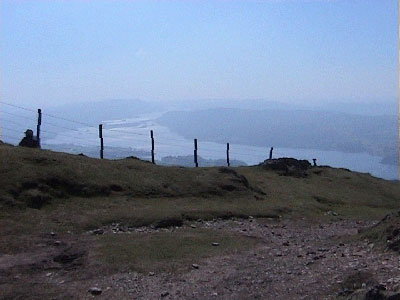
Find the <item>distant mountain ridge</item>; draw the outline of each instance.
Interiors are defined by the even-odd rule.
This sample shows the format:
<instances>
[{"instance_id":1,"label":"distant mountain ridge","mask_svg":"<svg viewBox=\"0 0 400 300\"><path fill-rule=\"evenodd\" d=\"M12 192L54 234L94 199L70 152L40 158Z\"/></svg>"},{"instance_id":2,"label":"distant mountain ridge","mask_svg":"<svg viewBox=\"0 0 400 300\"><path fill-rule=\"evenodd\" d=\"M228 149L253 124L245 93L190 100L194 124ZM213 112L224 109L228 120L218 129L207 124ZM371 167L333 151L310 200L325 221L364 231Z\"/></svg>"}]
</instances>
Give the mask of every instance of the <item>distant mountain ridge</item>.
<instances>
[{"instance_id":1,"label":"distant mountain ridge","mask_svg":"<svg viewBox=\"0 0 400 300\"><path fill-rule=\"evenodd\" d=\"M210 109L198 111L181 111L169 112L157 119L159 123L182 135L187 138L197 138L207 141L223 143L227 142L267 147L274 146L278 147L332 150L347 152L363 152L384 157L397 151L397 116L376 116L356 115L333 112L323 112L304 110L263 110L219 109Z\"/></svg>"}]
</instances>

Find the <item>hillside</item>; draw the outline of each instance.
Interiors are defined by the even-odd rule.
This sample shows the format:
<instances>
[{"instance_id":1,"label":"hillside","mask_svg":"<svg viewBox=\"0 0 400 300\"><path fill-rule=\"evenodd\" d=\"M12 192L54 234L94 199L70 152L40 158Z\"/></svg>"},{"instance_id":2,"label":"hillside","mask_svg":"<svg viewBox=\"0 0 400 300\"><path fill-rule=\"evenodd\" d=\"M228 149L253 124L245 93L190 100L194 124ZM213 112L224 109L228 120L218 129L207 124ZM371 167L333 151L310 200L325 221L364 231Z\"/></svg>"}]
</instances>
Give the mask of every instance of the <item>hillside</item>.
<instances>
[{"instance_id":1,"label":"hillside","mask_svg":"<svg viewBox=\"0 0 400 300\"><path fill-rule=\"evenodd\" d=\"M156 120L184 137L191 138L195 137L202 140L223 143L227 142L264 147L278 147L329 150L357 153L364 152L383 157L390 155L394 157L397 152L396 141L396 129L397 119L395 115L383 116L361 115L337 112L302 110L267 109L253 110L216 108L212 109L193 111L178 111L168 112Z\"/></svg>"},{"instance_id":2,"label":"hillside","mask_svg":"<svg viewBox=\"0 0 400 300\"><path fill-rule=\"evenodd\" d=\"M0 143L0 299L85 299L93 296L88 289L94 286L102 289L102 299L126 299L130 298L155 299L192 299L194 294L200 299L253 299L264 293L279 295L282 282L288 281L294 288L285 292L280 299L292 299L299 289L310 295L309 299L317 299L323 295L336 294L340 285L330 286L332 276L343 277L351 260L350 254L336 260L329 260L328 256L338 253L352 253L365 246L368 250L359 260L361 264L376 255L375 250L356 240L341 247L337 246L344 235L357 233L355 229L369 227L385 215L397 211L400 188L398 184L347 170L322 167L306 169L304 176L287 176L263 166L243 167L188 168L159 166L133 158L117 160L102 160L76 155L16 147ZM333 271L322 278L321 287L317 292L311 283L324 270L322 255ZM396 262L395 256L386 251L383 258L393 266ZM381 279L393 278L393 271L388 268L380 273ZM302 285L297 276L305 277L306 282ZM301 273L307 269L311 277ZM321 248L329 249L315 254Z\"/></svg>"}]
</instances>

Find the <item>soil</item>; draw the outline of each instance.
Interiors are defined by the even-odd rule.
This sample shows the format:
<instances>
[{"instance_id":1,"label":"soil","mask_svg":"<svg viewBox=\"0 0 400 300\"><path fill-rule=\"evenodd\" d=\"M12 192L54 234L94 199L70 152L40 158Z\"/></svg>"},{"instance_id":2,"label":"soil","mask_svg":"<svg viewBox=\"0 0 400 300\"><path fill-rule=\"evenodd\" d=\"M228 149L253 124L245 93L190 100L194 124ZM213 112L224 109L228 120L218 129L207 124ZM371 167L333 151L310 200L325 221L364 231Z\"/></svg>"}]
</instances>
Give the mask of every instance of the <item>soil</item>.
<instances>
[{"instance_id":1,"label":"soil","mask_svg":"<svg viewBox=\"0 0 400 300\"><path fill-rule=\"evenodd\" d=\"M93 232L83 234L79 236L50 234L43 235L42 242L29 252L16 255L0 255L0 299L196 299L337 299L340 295L352 293L349 277L355 282L356 287L380 283L388 290L398 290L400 279L399 256L395 252L383 249L367 240L360 240L357 235L359 230L375 225L377 222L339 220L334 222L316 223L304 220L251 219L199 221L182 225L198 228L208 228L224 231L233 231L261 240L261 245L246 252L200 260L178 272L172 273L156 273L142 274L134 272L116 273L112 274L106 272L92 260L88 250L91 246L88 238ZM127 234L134 230L143 234L150 234L159 230L180 230L175 227L170 229L150 227L134 228L120 231L114 228L106 228L98 229L97 234ZM95 287L102 290L93 289L98 295L94 295L88 290Z\"/></svg>"}]
</instances>

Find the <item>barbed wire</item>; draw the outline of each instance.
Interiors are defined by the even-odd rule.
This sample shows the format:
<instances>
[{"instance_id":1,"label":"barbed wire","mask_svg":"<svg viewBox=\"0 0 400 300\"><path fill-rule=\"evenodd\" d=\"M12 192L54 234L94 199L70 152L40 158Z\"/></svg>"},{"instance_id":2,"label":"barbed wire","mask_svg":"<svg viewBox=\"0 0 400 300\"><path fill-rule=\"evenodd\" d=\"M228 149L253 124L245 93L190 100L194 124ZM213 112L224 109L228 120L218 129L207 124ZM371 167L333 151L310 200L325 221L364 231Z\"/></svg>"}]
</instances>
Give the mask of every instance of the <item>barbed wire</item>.
<instances>
[{"instance_id":1,"label":"barbed wire","mask_svg":"<svg viewBox=\"0 0 400 300\"><path fill-rule=\"evenodd\" d=\"M71 127L66 127L54 124L46 121L47 122L43 122L43 126L45 126L49 125L53 127L64 129L72 131L77 132L80 134L86 134L91 135L98 136L98 134L96 134L89 132L83 132L76 129L70 128Z\"/></svg>"},{"instance_id":2,"label":"barbed wire","mask_svg":"<svg viewBox=\"0 0 400 300\"><path fill-rule=\"evenodd\" d=\"M2 101L0 101L0 104L2 104L13 107L27 111L36 112L37 112L36 110L29 108L24 107L9 103Z\"/></svg>"},{"instance_id":3,"label":"barbed wire","mask_svg":"<svg viewBox=\"0 0 400 300\"><path fill-rule=\"evenodd\" d=\"M3 113L9 115L16 116L14 117L22 118L26 120L37 121L37 119L26 117L28 116L24 116L8 112L9 111L0 110L0 114Z\"/></svg>"},{"instance_id":4,"label":"barbed wire","mask_svg":"<svg viewBox=\"0 0 400 300\"><path fill-rule=\"evenodd\" d=\"M92 142L96 142L96 143L98 142L90 139L74 136L59 133L46 130L42 130L41 128L41 132L43 132L53 134L57 136L58 134L58 136L67 137L71 139L78 139L87 141Z\"/></svg>"},{"instance_id":5,"label":"barbed wire","mask_svg":"<svg viewBox=\"0 0 400 300\"><path fill-rule=\"evenodd\" d=\"M15 129L2 126L1 128L2 130L6 130L14 132L21 133L19 130L15 130Z\"/></svg>"},{"instance_id":6,"label":"barbed wire","mask_svg":"<svg viewBox=\"0 0 400 300\"><path fill-rule=\"evenodd\" d=\"M18 122L12 121L14 120L3 119L3 121L5 121L9 123L13 123L12 124L20 126L24 128L26 127L26 124L22 124Z\"/></svg>"},{"instance_id":7,"label":"barbed wire","mask_svg":"<svg viewBox=\"0 0 400 300\"><path fill-rule=\"evenodd\" d=\"M124 130L113 128L107 128L107 122L103 128L103 136L105 140L127 141L134 142L150 143L150 133L135 132L130 129ZM77 129L52 123L45 120L41 126L50 126L67 130L80 135L80 136L66 134L42 129L41 132L69 138L72 144L74 139L83 140L91 146L99 147L99 142L83 136L87 135L98 136L98 134L91 132L83 132ZM251 146L236 144L238 147L230 143L230 149L229 153L232 160L235 157L250 157L254 159L258 157L268 157L269 148L266 147L265 150L250 148L260 146ZM157 150L157 146L176 147L180 149L188 149L190 154L195 148L189 145L189 141L184 139L168 138L168 143L163 141L163 136L158 137L155 132L154 136L156 144L156 154L160 155L177 156L188 156L186 155L176 155L162 151ZM199 157L205 153L214 153L225 157L226 152L225 143L221 143L198 140L198 151ZM43 112L42 115L68 122L82 125L86 128L90 128L98 130L98 126L91 124ZM33 109L1 101L0 103L4 104L8 106L35 113L38 112ZM27 120L36 121L36 119L31 118L6 111L0 109L0 112ZM206 147L201 147L201 143L215 143L221 145L221 150L213 149ZM4 121L20 126L24 127L27 126L13 120L5 119ZM274 148L273 154L278 156L284 153ZM53 139L55 138L43 134L40 139ZM130 136L135 136L135 140L122 135L112 136L119 133ZM20 133L17 130L2 126L3 129ZM170 143L169 141L175 141L182 144ZM237 150L239 146L241 149ZM242 149L246 147L248 149Z\"/></svg>"}]
</instances>

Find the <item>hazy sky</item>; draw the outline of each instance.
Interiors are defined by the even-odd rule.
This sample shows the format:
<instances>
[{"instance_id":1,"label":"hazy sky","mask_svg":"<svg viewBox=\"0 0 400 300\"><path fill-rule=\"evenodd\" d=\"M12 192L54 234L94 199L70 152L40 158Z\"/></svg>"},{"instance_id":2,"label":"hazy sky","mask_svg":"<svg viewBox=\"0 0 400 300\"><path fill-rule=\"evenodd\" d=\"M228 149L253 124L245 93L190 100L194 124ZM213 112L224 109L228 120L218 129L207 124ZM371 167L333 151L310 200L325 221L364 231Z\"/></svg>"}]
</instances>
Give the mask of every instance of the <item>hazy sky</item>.
<instances>
[{"instance_id":1,"label":"hazy sky","mask_svg":"<svg viewBox=\"0 0 400 300\"><path fill-rule=\"evenodd\" d=\"M275 0L153 1L18 1L2 0L0 25L1 95L3 100L16 103L44 105L77 101L89 101L113 98L136 98L152 100L215 98L263 98L280 101L304 101L319 100L362 101L366 99L393 99L397 94L397 0L357 0L283 1Z\"/></svg>"}]
</instances>

